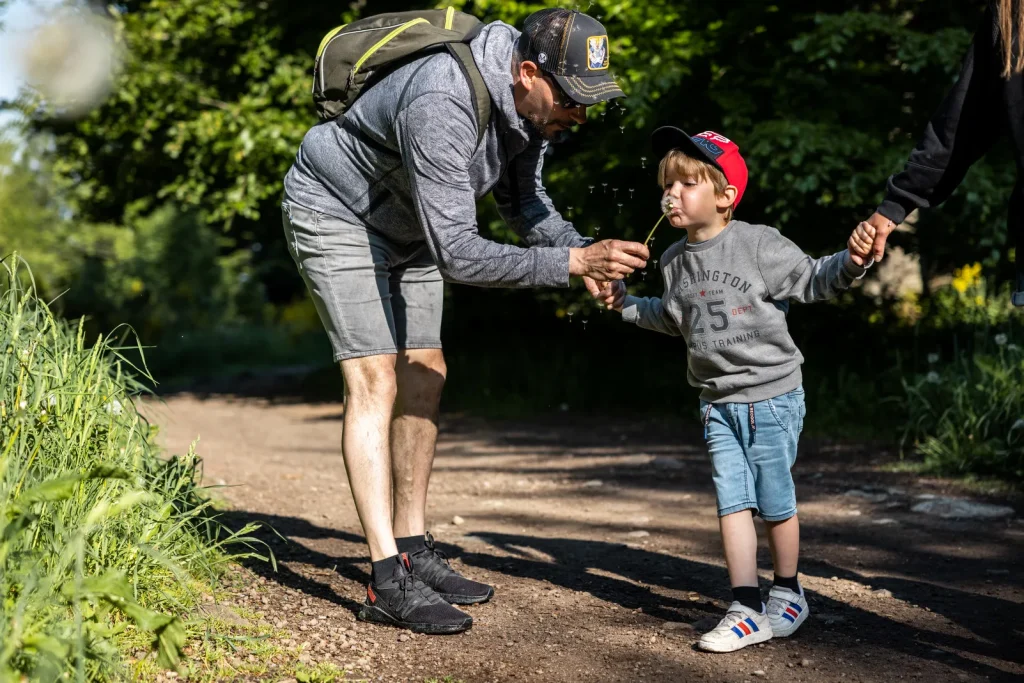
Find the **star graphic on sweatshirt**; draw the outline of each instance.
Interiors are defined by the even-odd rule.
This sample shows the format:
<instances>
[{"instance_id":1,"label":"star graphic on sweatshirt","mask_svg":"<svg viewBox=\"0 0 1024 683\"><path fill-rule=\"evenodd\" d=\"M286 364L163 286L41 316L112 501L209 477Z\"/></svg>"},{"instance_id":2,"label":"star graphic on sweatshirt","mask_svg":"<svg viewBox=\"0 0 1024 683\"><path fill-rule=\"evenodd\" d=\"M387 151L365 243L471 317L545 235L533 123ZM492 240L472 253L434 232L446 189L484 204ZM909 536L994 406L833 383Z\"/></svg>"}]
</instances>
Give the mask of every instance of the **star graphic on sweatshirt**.
<instances>
[{"instance_id":1,"label":"star graphic on sweatshirt","mask_svg":"<svg viewBox=\"0 0 1024 683\"><path fill-rule=\"evenodd\" d=\"M706 292L706 291L702 289L700 292L700 296L703 297L705 296Z\"/></svg>"}]
</instances>

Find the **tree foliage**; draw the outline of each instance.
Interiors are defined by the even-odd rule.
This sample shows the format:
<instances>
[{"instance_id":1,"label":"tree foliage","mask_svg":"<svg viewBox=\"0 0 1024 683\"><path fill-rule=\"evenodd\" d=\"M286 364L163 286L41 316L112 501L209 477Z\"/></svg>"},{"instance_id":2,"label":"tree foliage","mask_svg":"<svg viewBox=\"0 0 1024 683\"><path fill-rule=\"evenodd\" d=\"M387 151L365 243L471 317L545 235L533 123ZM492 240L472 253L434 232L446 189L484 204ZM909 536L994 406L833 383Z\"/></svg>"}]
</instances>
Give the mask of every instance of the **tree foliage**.
<instances>
[{"instance_id":1,"label":"tree foliage","mask_svg":"<svg viewBox=\"0 0 1024 683\"><path fill-rule=\"evenodd\" d=\"M980 15L981 4L957 0L898 0L822 3L801 0L767 3L745 0L724 4L670 0L610 0L578 6L606 24L612 41L613 68L628 95L623 101L590 109L590 120L570 142L551 150L546 183L559 208L586 234L643 239L657 217L656 159L643 159L651 129L668 122L692 131L714 129L739 142L751 170L751 185L738 217L776 225L812 253L840 248L855 222L867 216L882 195L886 176L898 169L954 77ZM338 24L373 13L439 5L435 2L294 3L281 0L129 0L116 6L129 61L109 101L83 119L64 124L35 109L31 129L51 136L49 155L61 193L79 221L127 225L169 202L225 235L224 250L263 247L254 262L273 299L288 299L299 287L281 240L278 206L283 178L306 131L316 120L309 92L313 55L323 34ZM1009 158L997 150L971 173L960 192L943 209L924 216L914 243L931 268L948 268L968 262L1006 263L1004 209L1014 169ZM504 0L455 0L450 4L484 18L518 24L531 11L553 4ZM499 239L514 239L485 201L481 218L485 231ZM677 237L660 227L655 253Z\"/></svg>"}]
</instances>

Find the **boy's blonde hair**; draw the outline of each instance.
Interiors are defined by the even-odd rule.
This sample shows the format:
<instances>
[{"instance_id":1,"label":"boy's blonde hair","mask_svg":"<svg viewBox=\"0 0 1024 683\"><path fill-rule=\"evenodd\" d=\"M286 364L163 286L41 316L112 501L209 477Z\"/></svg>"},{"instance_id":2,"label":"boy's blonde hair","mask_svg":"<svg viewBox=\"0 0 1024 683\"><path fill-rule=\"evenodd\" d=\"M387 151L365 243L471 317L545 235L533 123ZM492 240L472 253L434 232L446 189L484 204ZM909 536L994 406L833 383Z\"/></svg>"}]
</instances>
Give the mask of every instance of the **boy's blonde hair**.
<instances>
[{"instance_id":1,"label":"boy's blonde hair","mask_svg":"<svg viewBox=\"0 0 1024 683\"><path fill-rule=\"evenodd\" d=\"M705 161L692 157L677 149L673 149L661 160L658 171L658 182L664 191L669 173L674 171L678 176L685 178L691 178L697 181L709 181L713 186L717 196L723 195L729 183L722 171ZM732 220L733 210L731 206L726 213L725 220Z\"/></svg>"}]
</instances>

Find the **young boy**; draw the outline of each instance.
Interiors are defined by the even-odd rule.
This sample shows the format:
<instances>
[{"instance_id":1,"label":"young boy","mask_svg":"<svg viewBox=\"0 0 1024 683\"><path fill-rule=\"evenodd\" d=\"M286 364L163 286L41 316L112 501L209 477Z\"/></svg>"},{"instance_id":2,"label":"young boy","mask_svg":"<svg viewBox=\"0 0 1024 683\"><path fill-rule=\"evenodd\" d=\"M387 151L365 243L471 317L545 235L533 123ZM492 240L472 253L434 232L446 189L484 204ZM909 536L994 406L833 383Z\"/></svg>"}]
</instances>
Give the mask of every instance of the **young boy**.
<instances>
[{"instance_id":1,"label":"young boy","mask_svg":"<svg viewBox=\"0 0 1024 683\"><path fill-rule=\"evenodd\" d=\"M707 132L692 137L675 127L663 127L651 136L655 153L661 157L658 180L664 191L663 207L673 228L686 229L686 237L670 247L660 259L666 289L662 299L625 296L624 286L606 292L608 306L622 312L623 320L663 333L683 336L688 346L688 382L701 389L700 413L711 460L723 544L734 601L717 627L702 636L698 647L711 652L730 652L771 638L791 636L809 615L808 604L797 578L799 531L794 484L791 473L805 414L801 372L802 356L788 332L786 320L790 300L805 302L828 299L864 275L865 262L851 251L866 252L873 239L873 228L862 222L850 239L850 249L817 260L808 256L775 229L732 219L747 184L747 168L735 144L717 133ZM767 606L762 603L756 564L756 536L753 515L760 515L767 527L775 574Z\"/></svg>"}]
</instances>

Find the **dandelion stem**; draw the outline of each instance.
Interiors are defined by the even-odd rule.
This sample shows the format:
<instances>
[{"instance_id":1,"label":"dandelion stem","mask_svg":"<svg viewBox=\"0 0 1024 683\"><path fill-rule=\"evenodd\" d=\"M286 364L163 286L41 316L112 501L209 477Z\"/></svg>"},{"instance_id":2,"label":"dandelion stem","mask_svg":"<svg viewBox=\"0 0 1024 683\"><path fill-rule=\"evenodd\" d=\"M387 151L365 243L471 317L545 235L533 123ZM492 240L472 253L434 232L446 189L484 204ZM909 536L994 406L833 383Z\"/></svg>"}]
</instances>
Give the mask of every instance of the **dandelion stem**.
<instances>
[{"instance_id":1,"label":"dandelion stem","mask_svg":"<svg viewBox=\"0 0 1024 683\"><path fill-rule=\"evenodd\" d=\"M663 214L656 223L645 240L644 246L647 246L655 231L658 226L667 214Z\"/></svg>"}]
</instances>

